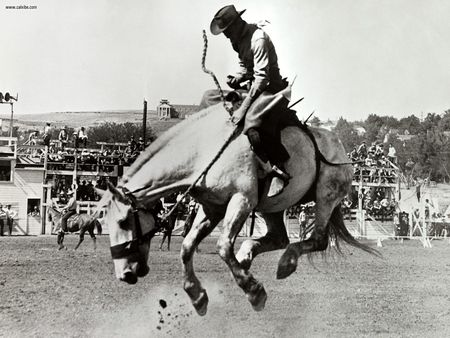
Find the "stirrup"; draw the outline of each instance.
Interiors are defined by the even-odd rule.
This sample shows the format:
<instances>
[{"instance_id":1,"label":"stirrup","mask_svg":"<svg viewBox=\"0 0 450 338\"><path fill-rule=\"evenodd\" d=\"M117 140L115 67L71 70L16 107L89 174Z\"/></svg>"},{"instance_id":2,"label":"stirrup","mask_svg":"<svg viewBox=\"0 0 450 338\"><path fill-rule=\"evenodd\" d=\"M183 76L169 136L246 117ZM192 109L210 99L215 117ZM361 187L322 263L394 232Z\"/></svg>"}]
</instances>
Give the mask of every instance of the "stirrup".
<instances>
[{"instance_id":1,"label":"stirrup","mask_svg":"<svg viewBox=\"0 0 450 338\"><path fill-rule=\"evenodd\" d=\"M272 173L277 177L281 178L286 183L290 180L291 176L287 173L281 169L276 165L273 165L272 168Z\"/></svg>"},{"instance_id":2,"label":"stirrup","mask_svg":"<svg viewBox=\"0 0 450 338\"><path fill-rule=\"evenodd\" d=\"M272 174L274 175L272 178L268 193L267 192L267 197L274 197L280 194L288 184L291 177L290 175L282 170L277 166L273 164L272 169Z\"/></svg>"}]
</instances>

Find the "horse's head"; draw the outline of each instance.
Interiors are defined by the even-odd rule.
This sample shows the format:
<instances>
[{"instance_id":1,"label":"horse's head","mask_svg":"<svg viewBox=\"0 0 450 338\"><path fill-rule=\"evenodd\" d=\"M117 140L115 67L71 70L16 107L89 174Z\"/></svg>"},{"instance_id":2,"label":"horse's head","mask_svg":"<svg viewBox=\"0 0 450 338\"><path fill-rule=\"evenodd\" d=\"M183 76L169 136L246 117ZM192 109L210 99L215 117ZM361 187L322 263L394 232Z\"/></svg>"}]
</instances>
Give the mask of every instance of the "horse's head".
<instances>
[{"instance_id":1,"label":"horse's head","mask_svg":"<svg viewBox=\"0 0 450 338\"><path fill-rule=\"evenodd\" d=\"M57 218L61 216L59 212L52 206L48 206L47 211L49 220L52 222L58 221L57 220Z\"/></svg>"},{"instance_id":2,"label":"horse's head","mask_svg":"<svg viewBox=\"0 0 450 338\"><path fill-rule=\"evenodd\" d=\"M156 231L155 221L152 214L145 209L135 205L131 197L127 195L122 191L109 184L108 191L104 192L101 200L98 206L97 213L104 207L106 207L105 222L108 226L111 246L111 252L117 278L130 284L135 284L138 277L143 277L150 271L147 263L149 252L150 242Z\"/></svg>"}]
</instances>

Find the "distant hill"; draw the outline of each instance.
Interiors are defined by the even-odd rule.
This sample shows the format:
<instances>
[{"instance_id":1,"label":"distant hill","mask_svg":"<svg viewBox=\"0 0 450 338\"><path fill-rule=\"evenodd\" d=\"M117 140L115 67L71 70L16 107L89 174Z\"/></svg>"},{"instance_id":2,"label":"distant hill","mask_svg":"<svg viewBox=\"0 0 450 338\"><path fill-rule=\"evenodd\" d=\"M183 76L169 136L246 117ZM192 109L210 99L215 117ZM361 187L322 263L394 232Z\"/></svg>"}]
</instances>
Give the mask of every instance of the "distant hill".
<instances>
[{"instance_id":1,"label":"distant hill","mask_svg":"<svg viewBox=\"0 0 450 338\"><path fill-rule=\"evenodd\" d=\"M55 112L39 114L18 114L14 116L14 125L26 130L31 129L42 130L46 122L51 122L54 127L59 128L65 125L69 127L77 128L82 126L87 127L95 126L106 122L123 123L127 122L136 123L142 123L143 114L142 110L123 110L121 111L82 112ZM159 135L174 125L183 120L176 118L165 120L159 120L154 110L147 112L147 128L151 128L157 136ZM7 114L0 114L0 118L4 119L4 130L9 126L10 116Z\"/></svg>"}]
</instances>

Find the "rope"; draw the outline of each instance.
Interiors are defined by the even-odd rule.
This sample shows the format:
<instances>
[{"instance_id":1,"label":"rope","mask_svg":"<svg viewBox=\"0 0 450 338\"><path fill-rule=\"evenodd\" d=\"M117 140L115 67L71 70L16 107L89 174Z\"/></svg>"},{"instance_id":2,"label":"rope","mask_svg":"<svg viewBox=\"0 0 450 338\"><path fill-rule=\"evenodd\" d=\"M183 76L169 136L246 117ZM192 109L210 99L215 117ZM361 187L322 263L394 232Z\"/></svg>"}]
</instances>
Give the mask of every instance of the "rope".
<instances>
[{"instance_id":1,"label":"rope","mask_svg":"<svg viewBox=\"0 0 450 338\"><path fill-rule=\"evenodd\" d=\"M167 213L162 216L162 219L165 220L170 216L179 205L182 201L190 192L203 176L206 175L212 166L219 158L227 147L235 135L237 134L238 126L235 126L233 130L217 153L212 160L197 178L187 189L183 194ZM228 108L225 104L225 99L223 91L214 73L206 68L205 63L207 51L208 42L205 29L203 31L204 46L202 56L202 70L207 74L211 75L219 91L225 110L231 115L232 110ZM135 193L141 191L148 187L144 187L135 190L131 193Z\"/></svg>"},{"instance_id":2,"label":"rope","mask_svg":"<svg viewBox=\"0 0 450 338\"><path fill-rule=\"evenodd\" d=\"M205 64L207 51L208 43L207 35L205 30L203 30L203 35L204 45L202 55L202 70L206 73L210 75L213 79L219 91L223 105L226 111L231 115L232 112L231 109L226 106L224 93L217 78L214 73L210 70L206 68Z\"/></svg>"}]
</instances>

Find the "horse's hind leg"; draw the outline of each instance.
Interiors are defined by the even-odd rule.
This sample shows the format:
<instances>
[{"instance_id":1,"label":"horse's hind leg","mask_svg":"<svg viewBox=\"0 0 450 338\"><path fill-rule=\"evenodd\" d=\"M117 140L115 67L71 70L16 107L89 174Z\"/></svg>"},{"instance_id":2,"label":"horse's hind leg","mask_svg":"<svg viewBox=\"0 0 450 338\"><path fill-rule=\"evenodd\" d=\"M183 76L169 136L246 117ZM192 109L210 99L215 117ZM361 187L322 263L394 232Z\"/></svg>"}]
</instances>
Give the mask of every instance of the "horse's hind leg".
<instances>
[{"instance_id":1,"label":"horse's hind leg","mask_svg":"<svg viewBox=\"0 0 450 338\"><path fill-rule=\"evenodd\" d=\"M211 233L211 232L219 222L223 216L220 214L214 214L208 213L208 215L202 218L201 222L193 224L191 229L183 241L181 249L181 254L184 282L184 289L189 296L192 302L194 307L199 315L205 315L207 310L208 300L207 294L195 274L193 264L193 255L198 245L205 237Z\"/></svg>"},{"instance_id":2,"label":"horse's hind leg","mask_svg":"<svg viewBox=\"0 0 450 338\"><path fill-rule=\"evenodd\" d=\"M237 236L254 205L247 197L241 194L235 194L231 199L228 205L224 221L224 228L222 233L218 240L219 254L229 267L237 283L243 290L247 296L255 311L259 311L264 308L267 297L267 295L262 284L258 282L248 270L242 268L234 254L234 243Z\"/></svg>"},{"instance_id":3,"label":"horse's hind leg","mask_svg":"<svg viewBox=\"0 0 450 338\"><path fill-rule=\"evenodd\" d=\"M96 249L96 236L95 236L93 227L88 229L89 234L93 241L94 249L95 251Z\"/></svg>"},{"instance_id":4,"label":"horse's hind leg","mask_svg":"<svg viewBox=\"0 0 450 338\"><path fill-rule=\"evenodd\" d=\"M263 237L256 239L249 239L243 242L236 256L236 257L240 264L245 269L249 269L254 258L261 253L285 248L289 243L289 239L286 230L283 218L283 212L276 213L264 213L262 214L267 226L267 232Z\"/></svg>"},{"instance_id":5,"label":"horse's hind leg","mask_svg":"<svg viewBox=\"0 0 450 338\"><path fill-rule=\"evenodd\" d=\"M75 249L76 251L82 242L83 242L84 238L84 234L86 230L85 231L84 229L80 231L79 237L79 241L76 246Z\"/></svg>"}]
</instances>

